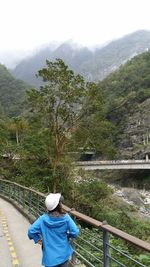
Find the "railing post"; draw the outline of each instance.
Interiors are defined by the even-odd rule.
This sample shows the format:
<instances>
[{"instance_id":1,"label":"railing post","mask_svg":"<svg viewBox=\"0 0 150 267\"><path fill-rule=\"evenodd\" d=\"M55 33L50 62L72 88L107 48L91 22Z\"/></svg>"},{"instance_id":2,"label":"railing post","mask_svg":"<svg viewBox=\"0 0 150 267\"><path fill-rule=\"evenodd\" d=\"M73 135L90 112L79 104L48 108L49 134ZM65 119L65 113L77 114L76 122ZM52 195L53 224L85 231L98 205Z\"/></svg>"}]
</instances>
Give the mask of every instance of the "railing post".
<instances>
[{"instance_id":1,"label":"railing post","mask_svg":"<svg viewBox=\"0 0 150 267\"><path fill-rule=\"evenodd\" d=\"M30 190L28 193L28 209L29 213L31 211L31 207L32 195Z\"/></svg>"},{"instance_id":2,"label":"railing post","mask_svg":"<svg viewBox=\"0 0 150 267\"><path fill-rule=\"evenodd\" d=\"M37 195L37 206L36 204L37 212L36 210L38 216L39 213L40 215L40 197L38 193Z\"/></svg>"},{"instance_id":3,"label":"railing post","mask_svg":"<svg viewBox=\"0 0 150 267\"><path fill-rule=\"evenodd\" d=\"M68 265L69 267L74 266L77 264L79 264L75 253L74 251L71 258L71 259ZM75 246L74 240L75 239L71 238L70 242L75 252ZM72 217L75 222L76 220L76 216L70 216ZM74 208L70 209L73 210L74 210Z\"/></svg>"},{"instance_id":4,"label":"railing post","mask_svg":"<svg viewBox=\"0 0 150 267\"><path fill-rule=\"evenodd\" d=\"M2 189L2 181L0 181L0 192L1 194L3 190Z\"/></svg>"},{"instance_id":5,"label":"railing post","mask_svg":"<svg viewBox=\"0 0 150 267\"><path fill-rule=\"evenodd\" d=\"M13 184L10 184L10 199L13 199Z\"/></svg>"},{"instance_id":6,"label":"railing post","mask_svg":"<svg viewBox=\"0 0 150 267\"><path fill-rule=\"evenodd\" d=\"M8 195L10 198L10 191L11 193L10 185L8 182Z\"/></svg>"},{"instance_id":7,"label":"railing post","mask_svg":"<svg viewBox=\"0 0 150 267\"><path fill-rule=\"evenodd\" d=\"M25 208L25 189L23 187L22 196L22 204L24 210Z\"/></svg>"},{"instance_id":8,"label":"railing post","mask_svg":"<svg viewBox=\"0 0 150 267\"><path fill-rule=\"evenodd\" d=\"M103 230L103 263L104 261L103 267L109 267L109 232L105 230Z\"/></svg>"},{"instance_id":9,"label":"railing post","mask_svg":"<svg viewBox=\"0 0 150 267\"><path fill-rule=\"evenodd\" d=\"M20 189L18 185L17 187L17 201L19 205L20 203Z\"/></svg>"},{"instance_id":10,"label":"railing post","mask_svg":"<svg viewBox=\"0 0 150 267\"><path fill-rule=\"evenodd\" d=\"M14 189L13 187L14 196L14 200L16 200L16 189L15 184L13 185Z\"/></svg>"}]
</instances>

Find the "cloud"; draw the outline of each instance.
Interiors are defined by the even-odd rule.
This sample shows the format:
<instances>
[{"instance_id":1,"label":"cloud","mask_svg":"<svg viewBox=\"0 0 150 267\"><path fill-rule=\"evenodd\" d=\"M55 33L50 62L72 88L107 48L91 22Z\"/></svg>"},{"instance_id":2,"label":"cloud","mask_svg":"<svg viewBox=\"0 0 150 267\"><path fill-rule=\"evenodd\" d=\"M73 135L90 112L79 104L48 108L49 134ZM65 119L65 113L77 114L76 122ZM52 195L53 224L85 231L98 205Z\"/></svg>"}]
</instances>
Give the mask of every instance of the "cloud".
<instances>
[{"instance_id":1,"label":"cloud","mask_svg":"<svg viewBox=\"0 0 150 267\"><path fill-rule=\"evenodd\" d=\"M0 0L0 16L1 34L0 51L7 50L27 50L52 41L57 41L62 42L72 38L76 43L87 45L101 44L109 40L120 37L124 35L140 29L150 29L150 22L149 18L150 0L87 0L18 0Z\"/></svg>"}]
</instances>

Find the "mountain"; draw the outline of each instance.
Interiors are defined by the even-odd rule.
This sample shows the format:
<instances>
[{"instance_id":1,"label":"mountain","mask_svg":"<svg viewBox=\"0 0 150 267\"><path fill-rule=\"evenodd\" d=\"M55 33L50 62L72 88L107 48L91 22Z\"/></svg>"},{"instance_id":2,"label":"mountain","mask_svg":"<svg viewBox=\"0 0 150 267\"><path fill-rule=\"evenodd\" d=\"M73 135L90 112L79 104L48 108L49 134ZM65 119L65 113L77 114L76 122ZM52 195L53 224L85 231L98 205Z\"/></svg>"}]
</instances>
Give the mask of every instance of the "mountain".
<instances>
[{"instance_id":1,"label":"mountain","mask_svg":"<svg viewBox=\"0 0 150 267\"><path fill-rule=\"evenodd\" d=\"M121 157L122 158L145 158L145 154L150 154L150 98L150 51L148 51L139 55L128 61L125 65L121 66L118 70L111 74L98 84L103 91L105 98L105 107L107 118L111 120L115 124L118 129L118 135L116 141Z\"/></svg>"},{"instance_id":2,"label":"mountain","mask_svg":"<svg viewBox=\"0 0 150 267\"><path fill-rule=\"evenodd\" d=\"M147 31L141 30L125 36L124 37L117 40L111 42L106 46L102 48L95 51L94 56L92 60L88 62L86 62L86 70L83 75L87 76L90 72L91 78L94 77L94 80L101 80L107 76L110 73L117 69L120 65L124 64L130 59L137 55L146 51L150 48L150 31Z\"/></svg>"},{"instance_id":3,"label":"mountain","mask_svg":"<svg viewBox=\"0 0 150 267\"><path fill-rule=\"evenodd\" d=\"M22 103L24 99L26 89L29 88L23 81L15 79L12 75L6 68L6 67L0 64L0 106L6 115L11 116L16 116L20 114L22 110Z\"/></svg>"},{"instance_id":4,"label":"mountain","mask_svg":"<svg viewBox=\"0 0 150 267\"><path fill-rule=\"evenodd\" d=\"M11 71L12 73L15 77L24 81L31 85L39 87L40 83L41 85L41 81L40 79L36 77L38 70L44 67L46 63L46 59L50 60L54 60L57 58L62 58L69 67L77 72L78 72L78 66L81 65L90 58L92 57L93 53L87 48L78 49L74 49L70 44L66 43L62 44L58 47L58 48L53 51L48 48L46 48L42 50L37 54L31 57L24 60L17 65L15 69Z\"/></svg>"},{"instance_id":5,"label":"mountain","mask_svg":"<svg viewBox=\"0 0 150 267\"><path fill-rule=\"evenodd\" d=\"M73 47L70 43L64 43L59 46L55 49L51 50L50 46L41 50L33 56L25 59L18 64L15 69L12 70L12 73L15 77L24 81L31 85L38 86L41 84L41 81L37 79L35 75L39 69L43 68L47 59L50 60L54 60L57 58L62 58L68 66L76 72L84 76L86 80L91 81L98 81L103 79L109 74L115 70L121 65L126 63L130 59L137 55L146 51L150 48L150 31L141 30L125 36L117 40L115 40L104 46L92 51L88 48L84 47L80 48Z\"/></svg>"}]
</instances>

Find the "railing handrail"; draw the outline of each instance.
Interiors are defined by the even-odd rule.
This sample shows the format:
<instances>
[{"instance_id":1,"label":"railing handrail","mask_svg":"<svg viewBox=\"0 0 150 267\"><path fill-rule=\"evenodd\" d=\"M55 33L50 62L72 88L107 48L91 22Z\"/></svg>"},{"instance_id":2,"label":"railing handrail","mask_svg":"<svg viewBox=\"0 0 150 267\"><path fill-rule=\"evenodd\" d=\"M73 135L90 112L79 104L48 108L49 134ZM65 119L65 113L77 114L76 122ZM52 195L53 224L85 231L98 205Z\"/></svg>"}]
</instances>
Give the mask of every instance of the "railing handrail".
<instances>
[{"instance_id":1,"label":"railing handrail","mask_svg":"<svg viewBox=\"0 0 150 267\"><path fill-rule=\"evenodd\" d=\"M110 225L105 222L104 223L90 217L79 212L74 210L75 211L70 210L67 206L64 206L64 209L69 212L69 213L77 218L78 218L84 221L85 222L90 224L96 227L98 227L102 229L102 230L106 230L110 233L130 243L150 252L150 243L149 243L127 233L121 230Z\"/></svg>"},{"instance_id":2,"label":"railing handrail","mask_svg":"<svg viewBox=\"0 0 150 267\"><path fill-rule=\"evenodd\" d=\"M24 186L21 185L15 182L13 182L9 180L4 179L0 179L0 181L3 181L7 183L13 184L17 186L18 186L23 189L29 190L40 195L40 196L45 197L45 194L41 193L42 192L37 191L34 189Z\"/></svg>"},{"instance_id":3,"label":"railing handrail","mask_svg":"<svg viewBox=\"0 0 150 267\"><path fill-rule=\"evenodd\" d=\"M108 222L101 222L93 218L75 210L68 207L69 206L63 205L64 212L65 211L69 213L77 218L98 228L102 228L100 229L103 230L107 231L115 236L116 236L126 241L127 242L132 244L136 246L149 252L150 252L150 243L149 243L127 233L123 231L108 224L106 223ZM0 179L0 180L5 182L8 183L13 184L20 187L21 188L30 191L39 195L43 197L45 197L45 194L42 193L35 190L31 188L26 187L16 183L8 180Z\"/></svg>"}]
</instances>

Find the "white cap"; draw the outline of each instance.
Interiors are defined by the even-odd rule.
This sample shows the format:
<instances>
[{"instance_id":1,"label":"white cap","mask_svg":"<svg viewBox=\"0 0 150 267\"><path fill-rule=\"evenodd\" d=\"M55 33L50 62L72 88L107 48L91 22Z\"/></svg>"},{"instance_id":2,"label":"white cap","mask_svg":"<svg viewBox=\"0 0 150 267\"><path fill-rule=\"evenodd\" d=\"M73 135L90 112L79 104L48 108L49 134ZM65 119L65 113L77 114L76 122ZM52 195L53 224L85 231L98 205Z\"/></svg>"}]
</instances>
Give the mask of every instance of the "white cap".
<instances>
[{"instance_id":1,"label":"white cap","mask_svg":"<svg viewBox=\"0 0 150 267\"><path fill-rule=\"evenodd\" d=\"M55 209L59 203L61 195L60 193L51 193L46 197L45 202L46 208L50 211Z\"/></svg>"}]
</instances>

